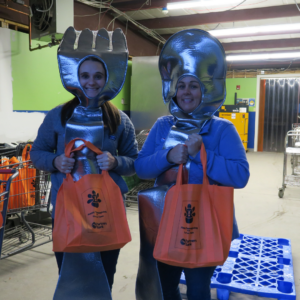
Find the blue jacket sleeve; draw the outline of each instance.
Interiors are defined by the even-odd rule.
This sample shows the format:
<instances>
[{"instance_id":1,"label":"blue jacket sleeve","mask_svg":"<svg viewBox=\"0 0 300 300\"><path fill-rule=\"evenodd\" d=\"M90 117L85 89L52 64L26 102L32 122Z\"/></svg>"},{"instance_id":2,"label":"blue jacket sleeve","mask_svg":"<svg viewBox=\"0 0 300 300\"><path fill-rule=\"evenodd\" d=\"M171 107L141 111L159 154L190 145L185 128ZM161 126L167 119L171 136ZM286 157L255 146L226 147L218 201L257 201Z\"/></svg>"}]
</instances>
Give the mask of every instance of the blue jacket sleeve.
<instances>
[{"instance_id":1,"label":"blue jacket sleeve","mask_svg":"<svg viewBox=\"0 0 300 300\"><path fill-rule=\"evenodd\" d=\"M167 159L167 155L170 149L160 149L160 147L157 143L157 140L160 140L160 135L159 124L158 120L153 126L149 133L149 134L135 162L135 167L137 175L142 179L152 179L157 177L164 172L173 166L173 164L169 163Z\"/></svg>"},{"instance_id":2,"label":"blue jacket sleeve","mask_svg":"<svg viewBox=\"0 0 300 300\"><path fill-rule=\"evenodd\" d=\"M112 171L117 173L122 176L130 176L135 174L134 162L138 155L138 148L135 133L134 127L132 123L125 113L121 113L122 121L124 124L124 129L120 136L120 139L118 145L118 156L114 157L117 159L118 163L117 167Z\"/></svg>"},{"instance_id":3,"label":"blue jacket sleeve","mask_svg":"<svg viewBox=\"0 0 300 300\"><path fill-rule=\"evenodd\" d=\"M236 188L241 188L245 187L247 183L250 176L249 165L246 157L246 153L244 147L238 134L233 124L229 124L225 128L221 135L220 141L218 147L218 151L207 150L207 174L209 178L222 185L226 186L230 186Z\"/></svg>"},{"instance_id":4,"label":"blue jacket sleeve","mask_svg":"<svg viewBox=\"0 0 300 300\"><path fill-rule=\"evenodd\" d=\"M54 128L53 114L58 112L51 110L46 116L38 131L38 135L33 144L30 154L31 159L35 167L38 169L46 171L51 172L57 171L52 164L53 160L57 155L55 152L57 148L57 135Z\"/></svg>"}]
</instances>

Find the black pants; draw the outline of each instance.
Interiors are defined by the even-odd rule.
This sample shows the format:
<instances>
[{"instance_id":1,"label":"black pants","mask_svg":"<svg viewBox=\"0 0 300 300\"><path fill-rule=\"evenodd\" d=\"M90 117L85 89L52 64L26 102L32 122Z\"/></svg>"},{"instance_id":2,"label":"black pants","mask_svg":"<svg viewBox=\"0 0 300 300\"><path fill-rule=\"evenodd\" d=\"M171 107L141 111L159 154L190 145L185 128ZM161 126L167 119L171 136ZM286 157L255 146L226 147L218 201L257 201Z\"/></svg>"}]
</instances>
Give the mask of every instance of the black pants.
<instances>
[{"instance_id":1,"label":"black pants","mask_svg":"<svg viewBox=\"0 0 300 300\"><path fill-rule=\"evenodd\" d=\"M120 249L116 249L118 250L113 250L109 251L101 252L101 258L104 269L105 270L108 281L111 290L114 280L114 275L116 271L116 267ZM55 255L59 271L59 275L60 273L64 254L64 252L55 252ZM52 230L54 227L54 219L52 219Z\"/></svg>"},{"instance_id":2,"label":"black pants","mask_svg":"<svg viewBox=\"0 0 300 300\"><path fill-rule=\"evenodd\" d=\"M157 262L162 288L164 300L182 300L180 293L178 285L179 285L182 270L184 270L185 274L187 289L187 294L188 300L211 300L210 286L211 278L216 267L208 267L191 269L172 266L159 262Z\"/></svg>"}]
</instances>

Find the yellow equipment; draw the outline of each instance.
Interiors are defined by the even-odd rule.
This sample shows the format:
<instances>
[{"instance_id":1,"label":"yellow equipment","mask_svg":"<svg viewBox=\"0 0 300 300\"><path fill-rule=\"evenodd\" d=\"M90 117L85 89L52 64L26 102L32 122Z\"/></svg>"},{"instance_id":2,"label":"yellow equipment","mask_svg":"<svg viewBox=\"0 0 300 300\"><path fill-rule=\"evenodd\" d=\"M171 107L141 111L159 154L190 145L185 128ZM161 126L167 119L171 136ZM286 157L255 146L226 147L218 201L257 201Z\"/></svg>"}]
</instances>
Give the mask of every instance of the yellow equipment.
<instances>
[{"instance_id":1,"label":"yellow equipment","mask_svg":"<svg viewBox=\"0 0 300 300\"><path fill-rule=\"evenodd\" d=\"M247 145L248 141L248 127L249 113L233 112L219 112L219 117L222 118L226 119L232 122L236 128L238 132L242 142L244 146L246 151L248 151Z\"/></svg>"}]
</instances>

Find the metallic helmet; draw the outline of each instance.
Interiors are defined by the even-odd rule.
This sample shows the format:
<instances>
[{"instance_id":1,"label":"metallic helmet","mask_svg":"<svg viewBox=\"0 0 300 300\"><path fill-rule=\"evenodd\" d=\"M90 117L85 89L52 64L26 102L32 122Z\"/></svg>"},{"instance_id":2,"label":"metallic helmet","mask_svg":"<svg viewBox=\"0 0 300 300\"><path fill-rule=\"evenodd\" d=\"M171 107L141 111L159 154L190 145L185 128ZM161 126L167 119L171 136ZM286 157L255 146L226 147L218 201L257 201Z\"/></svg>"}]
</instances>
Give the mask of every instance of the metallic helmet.
<instances>
[{"instance_id":1,"label":"metallic helmet","mask_svg":"<svg viewBox=\"0 0 300 300\"><path fill-rule=\"evenodd\" d=\"M214 37L207 32L197 29L189 29L178 32L168 39L161 52L159 60L159 68L162 80L162 91L164 102L169 104L170 112L179 120L194 122L207 120L218 110L225 100L226 94L226 88L225 84L227 64L226 66L225 52L220 42ZM202 96L202 100L198 107L191 113L185 113L179 108L174 99L177 93L177 83L183 76L192 76L198 79L201 87Z\"/></svg>"},{"instance_id":2,"label":"metallic helmet","mask_svg":"<svg viewBox=\"0 0 300 300\"><path fill-rule=\"evenodd\" d=\"M117 29L113 32L109 32L103 28L98 31L93 31L86 29L81 32L76 32L73 27L69 27L64 34L62 41L58 49L58 62L62 83L66 90L78 97L82 106L93 108L100 107L103 103L112 99L120 92L124 84L127 70L128 60L128 50L125 36L121 29ZM106 73L106 84L96 97L91 98L87 96L80 84L78 75L80 64L90 57L94 58L103 63ZM76 46L76 39L79 34L77 49Z\"/></svg>"}]
</instances>

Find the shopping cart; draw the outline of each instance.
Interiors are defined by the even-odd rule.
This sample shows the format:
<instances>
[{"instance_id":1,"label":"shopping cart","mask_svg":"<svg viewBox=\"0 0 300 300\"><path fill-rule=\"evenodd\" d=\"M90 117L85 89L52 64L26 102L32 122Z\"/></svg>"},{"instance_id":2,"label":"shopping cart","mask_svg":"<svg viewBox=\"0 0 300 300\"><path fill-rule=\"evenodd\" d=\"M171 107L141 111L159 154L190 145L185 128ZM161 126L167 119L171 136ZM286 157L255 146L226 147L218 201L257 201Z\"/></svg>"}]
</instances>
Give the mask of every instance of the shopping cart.
<instances>
[{"instance_id":1,"label":"shopping cart","mask_svg":"<svg viewBox=\"0 0 300 300\"><path fill-rule=\"evenodd\" d=\"M155 181L154 179L150 180L142 180L140 179L135 175L131 177L134 184L129 187L128 183L129 191L125 196L126 196L126 201L125 201L127 206L130 206L130 203L137 203L137 196L139 191L142 190L146 189L151 188L154 186ZM140 151L142 148L147 138L150 131L150 129L145 129L140 132L136 137L137 143L138 141L138 150ZM125 180L129 182L129 179Z\"/></svg>"},{"instance_id":2,"label":"shopping cart","mask_svg":"<svg viewBox=\"0 0 300 300\"><path fill-rule=\"evenodd\" d=\"M153 187L155 182L154 178L153 180L142 180L126 194L126 202L129 203L137 203L138 192L142 190L148 189Z\"/></svg>"},{"instance_id":3,"label":"shopping cart","mask_svg":"<svg viewBox=\"0 0 300 300\"><path fill-rule=\"evenodd\" d=\"M285 140L284 162L283 163L283 177L282 186L279 190L278 195L281 199L284 195L284 192L287 185L294 186L300 186L300 124L295 122L292 126L292 130L288 131ZM290 173L288 176L289 170L287 162L288 162L288 155L291 159L291 164Z\"/></svg>"},{"instance_id":4,"label":"shopping cart","mask_svg":"<svg viewBox=\"0 0 300 300\"><path fill-rule=\"evenodd\" d=\"M52 241L52 227L37 223L34 217L42 211L47 211L46 215L50 217L49 211L50 209L50 189L51 185L50 178L50 174L35 168L30 160L6 165L2 164L0 168L0 250L0 259L2 259L33 248ZM1 225L1 218L3 221Z\"/></svg>"},{"instance_id":5,"label":"shopping cart","mask_svg":"<svg viewBox=\"0 0 300 300\"><path fill-rule=\"evenodd\" d=\"M151 129L144 129L146 130L142 130L136 137L136 139L138 144L138 148L139 152L141 150L143 145L149 134L150 130Z\"/></svg>"}]
</instances>

